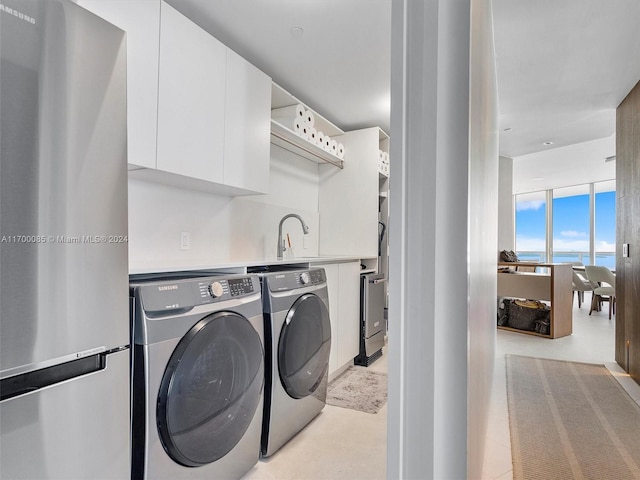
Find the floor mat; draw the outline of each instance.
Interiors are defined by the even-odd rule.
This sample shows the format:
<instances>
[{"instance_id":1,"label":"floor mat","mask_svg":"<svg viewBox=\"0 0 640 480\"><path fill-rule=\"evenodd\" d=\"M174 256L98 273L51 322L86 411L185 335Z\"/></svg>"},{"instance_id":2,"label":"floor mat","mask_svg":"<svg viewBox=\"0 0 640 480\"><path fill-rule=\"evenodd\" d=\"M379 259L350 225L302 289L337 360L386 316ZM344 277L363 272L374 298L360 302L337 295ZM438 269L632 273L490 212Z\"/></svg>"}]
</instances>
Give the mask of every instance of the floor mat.
<instances>
[{"instance_id":1,"label":"floor mat","mask_svg":"<svg viewBox=\"0 0 640 480\"><path fill-rule=\"evenodd\" d=\"M508 406L511 436L514 480L527 479L640 479L640 408L603 365L561 361L511 355L506 356Z\"/></svg>"},{"instance_id":2,"label":"floor mat","mask_svg":"<svg viewBox=\"0 0 640 480\"><path fill-rule=\"evenodd\" d=\"M365 367L355 366L349 366L346 371L329 383L327 391L327 404L360 411L373 414L377 413L387 402L387 373L372 371Z\"/></svg>"}]
</instances>

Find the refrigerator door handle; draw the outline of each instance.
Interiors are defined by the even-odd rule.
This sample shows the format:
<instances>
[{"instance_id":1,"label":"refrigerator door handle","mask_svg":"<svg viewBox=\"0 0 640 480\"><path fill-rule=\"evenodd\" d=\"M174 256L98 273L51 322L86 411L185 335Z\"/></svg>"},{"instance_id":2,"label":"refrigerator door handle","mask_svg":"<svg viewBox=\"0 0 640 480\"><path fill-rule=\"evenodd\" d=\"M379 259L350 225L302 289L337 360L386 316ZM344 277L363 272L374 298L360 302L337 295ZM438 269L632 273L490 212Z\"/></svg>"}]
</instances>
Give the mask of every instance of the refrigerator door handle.
<instances>
[{"instance_id":1,"label":"refrigerator door handle","mask_svg":"<svg viewBox=\"0 0 640 480\"><path fill-rule=\"evenodd\" d=\"M0 381L0 402L6 400L33 392L52 385L102 370L106 367L106 358L108 354L119 351L123 348L117 348L111 350L71 361L5 378Z\"/></svg>"}]
</instances>

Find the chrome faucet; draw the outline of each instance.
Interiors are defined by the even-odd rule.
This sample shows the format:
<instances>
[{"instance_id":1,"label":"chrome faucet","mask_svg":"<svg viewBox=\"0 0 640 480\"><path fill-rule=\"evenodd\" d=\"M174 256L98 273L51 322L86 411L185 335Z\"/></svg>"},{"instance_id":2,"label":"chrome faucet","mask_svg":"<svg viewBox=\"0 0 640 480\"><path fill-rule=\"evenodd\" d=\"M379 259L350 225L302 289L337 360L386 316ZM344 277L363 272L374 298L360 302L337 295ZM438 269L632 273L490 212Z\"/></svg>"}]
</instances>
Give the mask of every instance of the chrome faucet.
<instances>
[{"instance_id":1,"label":"chrome faucet","mask_svg":"<svg viewBox=\"0 0 640 480\"><path fill-rule=\"evenodd\" d=\"M283 217L279 223L278 232L277 257L278 259L282 259L285 248L282 236L282 227L284 222L287 218L292 217L297 218L300 222L302 226L303 232L305 235L309 233L309 228L302 218L296 214L288 214Z\"/></svg>"}]
</instances>

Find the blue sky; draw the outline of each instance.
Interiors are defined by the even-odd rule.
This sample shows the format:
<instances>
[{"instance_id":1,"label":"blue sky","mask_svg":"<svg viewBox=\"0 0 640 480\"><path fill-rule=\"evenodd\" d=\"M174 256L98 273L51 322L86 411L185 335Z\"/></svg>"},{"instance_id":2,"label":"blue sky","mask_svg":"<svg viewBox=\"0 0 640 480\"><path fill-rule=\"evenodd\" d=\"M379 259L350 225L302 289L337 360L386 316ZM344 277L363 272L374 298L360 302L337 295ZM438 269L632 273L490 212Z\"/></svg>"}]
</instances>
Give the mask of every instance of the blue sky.
<instances>
[{"instance_id":1,"label":"blue sky","mask_svg":"<svg viewBox=\"0 0 640 480\"><path fill-rule=\"evenodd\" d=\"M577 195L575 196L554 198L553 238L554 251L589 251L589 195ZM544 191L537 194L531 194L521 197L525 201L518 201L516 209L516 246L518 251L545 251L545 210ZM596 252L615 252L615 192L596 193Z\"/></svg>"}]
</instances>

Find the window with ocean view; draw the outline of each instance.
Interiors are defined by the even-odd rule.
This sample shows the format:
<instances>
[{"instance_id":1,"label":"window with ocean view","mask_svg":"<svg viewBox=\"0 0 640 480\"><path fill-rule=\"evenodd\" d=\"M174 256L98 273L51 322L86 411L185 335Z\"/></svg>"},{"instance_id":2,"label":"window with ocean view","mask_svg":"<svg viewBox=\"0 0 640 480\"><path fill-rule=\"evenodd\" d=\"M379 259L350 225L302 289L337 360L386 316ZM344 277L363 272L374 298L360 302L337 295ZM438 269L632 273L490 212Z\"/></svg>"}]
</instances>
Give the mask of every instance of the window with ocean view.
<instances>
[{"instance_id":1,"label":"window with ocean view","mask_svg":"<svg viewBox=\"0 0 640 480\"><path fill-rule=\"evenodd\" d=\"M515 223L516 233L516 249L519 259L525 261L533 261L542 262L546 261L546 191L516 195L516 219Z\"/></svg>"},{"instance_id":2,"label":"window with ocean view","mask_svg":"<svg viewBox=\"0 0 640 480\"><path fill-rule=\"evenodd\" d=\"M552 243L553 251L552 261L560 263L567 262L579 262L590 266L590 226L589 185L579 185L581 186L553 189L552 215L553 221L553 239Z\"/></svg>"},{"instance_id":3,"label":"window with ocean view","mask_svg":"<svg viewBox=\"0 0 640 480\"><path fill-rule=\"evenodd\" d=\"M579 262L585 265L596 264L615 270L616 201L615 180L596 183L555 189L550 191L551 204L547 205L547 191L542 191L516 195L515 200L516 213L515 223L516 251L520 260L543 262L547 260L547 252L551 252L551 262ZM550 215L551 238L547 243L547 214ZM593 192L593 210L591 206L591 192Z\"/></svg>"},{"instance_id":4,"label":"window with ocean view","mask_svg":"<svg viewBox=\"0 0 640 480\"><path fill-rule=\"evenodd\" d=\"M595 183L595 264L605 266L613 270L615 269L616 258L615 253L616 225L616 202L615 181Z\"/></svg>"}]
</instances>

